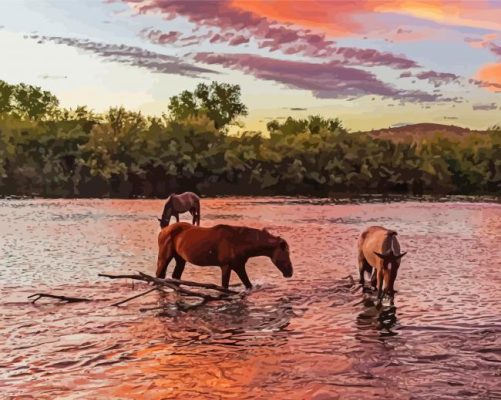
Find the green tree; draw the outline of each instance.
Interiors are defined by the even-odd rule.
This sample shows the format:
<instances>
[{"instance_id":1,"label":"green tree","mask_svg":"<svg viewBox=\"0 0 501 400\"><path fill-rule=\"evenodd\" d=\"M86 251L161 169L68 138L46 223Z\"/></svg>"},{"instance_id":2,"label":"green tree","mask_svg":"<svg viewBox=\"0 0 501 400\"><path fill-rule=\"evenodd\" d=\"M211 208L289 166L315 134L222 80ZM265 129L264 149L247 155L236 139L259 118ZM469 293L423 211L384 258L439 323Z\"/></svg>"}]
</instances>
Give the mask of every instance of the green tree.
<instances>
[{"instance_id":1,"label":"green tree","mask_svg":"<svg viewBox=\"0 0 501 400\"><path fill-rule=\"evenodd\" d=\"M224 128L226 125L234 123L238 117L247 115L247 107L240 101L241 93L239 85L233 85L224 83L212 82L209 86L201 82L193 92L185 90L180 94L170 98L170 103L168 107L171 117L177 121L181 121L204 114L213 122L216 129Z\"/></svg>"},{"instance_id":2,"label":"green tree","mask_svg":"<svg viewBox=\"0 0 501 400\"><path fill-rule=\"evenodd\" d=\"M59 104L58 98L48 91L44 91L40 87L24 84L20 84L15 86L13 90L14 106L14 111L22 117L26 117L30 119L41 119L50 117L57 109Z\"/></svg>"},{"instance_id":3,"label":"green tree","mask_svg":"<svg viewBox=\"0 0 501 400\"><path fill-rule=\"evenodd\" d=\"M7 83L1 80L0 81L0 113L7 113L11 111L12 111L13 107L12 101L14 90L14 86Z\"/></svg>"}]
</instances>

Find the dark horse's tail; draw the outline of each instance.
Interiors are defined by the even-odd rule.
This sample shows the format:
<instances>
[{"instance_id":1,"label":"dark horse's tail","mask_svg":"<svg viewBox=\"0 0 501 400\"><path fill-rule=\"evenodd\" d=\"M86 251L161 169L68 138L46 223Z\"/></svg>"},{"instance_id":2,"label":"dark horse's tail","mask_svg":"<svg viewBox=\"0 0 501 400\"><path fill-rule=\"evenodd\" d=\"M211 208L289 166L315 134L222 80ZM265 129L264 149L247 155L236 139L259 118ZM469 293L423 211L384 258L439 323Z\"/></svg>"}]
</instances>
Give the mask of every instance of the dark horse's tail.
<instances>
[{"instance_id":1,"label":"dark horse's tail","mask_svg":"<svg viewBox=\"0 0 501 400\"><path fill-rule=\"evenodd\" d=\"M197 206L196 215L197 215L196 219L197 217L197 225L199 226L200 224L201 214L200 199L198 199L196 204Z\"/></svg>"}]
</instances>

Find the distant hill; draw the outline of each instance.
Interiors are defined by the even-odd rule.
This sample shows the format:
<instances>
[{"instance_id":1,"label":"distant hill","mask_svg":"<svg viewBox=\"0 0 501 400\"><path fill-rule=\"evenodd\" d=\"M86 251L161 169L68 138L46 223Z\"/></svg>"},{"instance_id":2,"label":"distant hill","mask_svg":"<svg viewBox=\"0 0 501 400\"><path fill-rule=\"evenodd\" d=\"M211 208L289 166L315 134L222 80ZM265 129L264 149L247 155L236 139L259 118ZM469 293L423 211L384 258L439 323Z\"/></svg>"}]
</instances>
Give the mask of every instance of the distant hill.
<instances>
[{"instance_id":1,"label":"distant hill","mask_svg":"<svg viewBox=\"0 0 501 400\"><path fill-rule=\"evenodd\" d=\"M375 138L385 139L389 139L396 142L417 142L434 137L439 134L450 139L460 139L472 134L479 133L484 133L487 131L473 130L453 125L448 125L432 123L418 123L383 129L368 131L364 132Z\"/></svg>"}]
</instances>

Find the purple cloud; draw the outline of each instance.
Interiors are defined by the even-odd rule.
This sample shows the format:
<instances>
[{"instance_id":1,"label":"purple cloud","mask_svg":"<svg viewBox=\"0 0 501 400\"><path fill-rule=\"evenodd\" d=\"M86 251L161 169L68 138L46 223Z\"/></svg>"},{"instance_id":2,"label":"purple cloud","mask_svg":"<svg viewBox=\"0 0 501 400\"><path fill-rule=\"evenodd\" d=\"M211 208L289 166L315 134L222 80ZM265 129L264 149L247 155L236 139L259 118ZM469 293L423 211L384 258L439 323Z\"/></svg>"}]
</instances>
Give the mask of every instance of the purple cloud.
<instances>
[{"instance_id":1,"label":"purple cloud","mask_svg":"<svg viewBox=\"0 0 501 400\"><path fill-rule=\"evenodd\" d=\"M489 50L494 54L498 56L501 56L501 46L499 46L491 42L491 43L488 44Z\"/></svg>"},{"instance_id":2,"label":"purple cloud","mask_svg":"<svg viewBox=\"0 0 501 400\"><path fill-rule=\"evenodd\" d=\"M420 91L411 91L399 90L380 80L372 73L367 71L342 65L338 62L316 63L280 60L248 54L227 54L197 53L194 60L212 65L219 65L244 72L260 79L274 81L285 85L290 88L308 90L312 92L317 98L343 98L355 96L374 95L406 101L413 102L451 101L459 101L459 99L451 99L443 98L436 94L431 94Z\"/></svg>"},{"instance_id":3,"label":"purple cloud","mask_svg":"<svg viewBox=\"0 0 501 400\"><path fill-rule=\"evenodd\" d=\"M236 8L229 1L223 0L206 1L200 0L189 1L179 0L152 0L146 3L141 3L137 0L122 0L131 4L141 13L159 12L167 19L183 16L198 27L203 26L218 29L218 33L211 38L211 43L226 43L233 46L248 42L251 36L259 48L266 49L270 51L280 51L286 54L295 54L316 57L327 58L332 61L343 61L352 65L377 66L386 66L397 69L406 69L420 66L416 62L405 57L372 49L363 49L344 47L336 47L335 42L326 38L324 34L313 33L311 30L285 25L250 12Z\"/></svg>"},{"instance_id":4,"label":"purple cloud","mask_svg":"<svg viewBox=\"0 0 501 400\"><path fill-rule=\"evenodd\" d=\"M424 71L415 75L415 77L421 80L426 80L431 83L436 87L442 86L444 84L454 83L455 82L459 84L461 77L455 74L451 73L447 73L432 71Z\"/></svg>"},{"instance_id":5,"label":"purple cloud","mask_svg":"<svg viewBox=\"0 0 501 400\"><path fill-rule=\"evenodd\" d=\"M107 60L134 66L138 67L142 67L154 72L180 75L194 77L199 77L205 74L217 74L217 72L209 69L203 68L183 62L179 58L150 51L137 47L131 46L101 43L81 39L60 37L31 35L30 38L35 40L39 43L50 42L61 44L73 47L96 54Z\"/></svg>"},{"instance_id":6,"label":"purple cloud","mask_svg":"<svg viewBox=\"0 0 501 400\"><path fill-rule=\"evenodd\" d=\"M498 108L496 103L492 102L493 103L489 103L481 104L482 103L473 104L472 107L473 110L481 110L486 111L497 110L497 108Z\"/></svg>"},{"instance_id":7,"label":"purple cloud","mask_svg":"<svg viewBox=\"0 0 501 400\"><path fill-rule=\"evenodd\" d=\"M474 79L469 79L468 82L481 88L492 88L501 89L501 84L486 81L482 80Z\"/></svg>"}]
</instances>

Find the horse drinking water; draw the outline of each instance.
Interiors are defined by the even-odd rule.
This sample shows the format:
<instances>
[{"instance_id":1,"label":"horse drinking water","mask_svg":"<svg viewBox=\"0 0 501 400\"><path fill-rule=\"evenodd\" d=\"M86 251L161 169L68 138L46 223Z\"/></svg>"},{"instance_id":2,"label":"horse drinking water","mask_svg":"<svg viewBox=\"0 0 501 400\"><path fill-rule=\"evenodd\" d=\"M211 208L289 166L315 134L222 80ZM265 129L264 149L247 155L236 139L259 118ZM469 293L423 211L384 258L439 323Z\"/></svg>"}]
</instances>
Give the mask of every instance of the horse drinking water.
<instances>
[{"instance_id":1,"label":"horse drinking water","mask_svg":"<svg viewBox=\"0 0 501 400\"><path fill-rule=\"evenodd\" d=\"M179 214L187 212L190 212L193 217L193 225L200 225L200 199L194 192L186 192L181 194L171 194L166 201L162 215L162 217L158 219L160 223L160 227L163 228L169 225L171 216L174 216L179 223Z\"/></svg>"},{"instance_id":2,"label":"horse drinking water","mask_svg":"<svg viewBox=\"0 0 501 400\"><path fill-rule=\"evenodd\" d=\"M244 227L225 225L217 225L209 228L194 226L187 223L181 222L162 229L158 237L158 243L159 247L156 276L160 278L165 278L168 264L173 258L177 261L172 275L173 279L180 279L187 262L200 266L220 266L222 274L222 286L228 289L231 271L235 271L246 288L253 288L246 272L245 265L249 258L260 256L267 256L286 278L293 276L293 269L289 255L289 248L287 242L283 239L273 235L266 230L262 230Z\"/></svg>"},{"instance_id":3,"label":"horse drinking water","mask_svg":"<svg viewBox=\"0 0 501 400\"><path fill-rule=\"evenodd\" d=\"M360 236L358 242L358 258L360 278L360 282L363 286L365 281L364 276L365 272L372 273L371 282L372 286L377 288L379 302L381 302L384 294L388 294L391 298L392 304L394 296L394 286L401 260L406 253L400 253L400 246L396 237L398 232L378 226L371 226L364 231ZM384 283L384 292L383 289L383 281Z\"/></svg>"}]
</instances>

